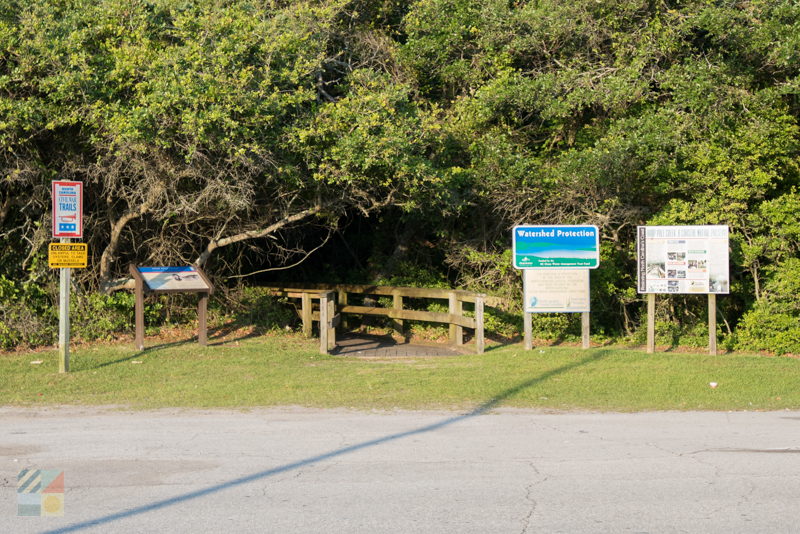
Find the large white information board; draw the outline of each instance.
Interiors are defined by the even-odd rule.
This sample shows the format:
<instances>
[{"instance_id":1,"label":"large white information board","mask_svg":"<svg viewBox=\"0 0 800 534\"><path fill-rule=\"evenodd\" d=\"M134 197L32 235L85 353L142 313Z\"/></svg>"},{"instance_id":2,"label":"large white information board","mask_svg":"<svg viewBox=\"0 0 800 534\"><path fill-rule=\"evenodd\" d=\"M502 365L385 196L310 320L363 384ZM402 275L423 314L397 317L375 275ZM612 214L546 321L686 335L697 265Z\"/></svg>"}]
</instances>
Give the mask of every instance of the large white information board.
<instances>
[{"instance_id":1,"label":"large white information board","mask_svg":"<svg viewBox=\"0 0 800 534\"><path fill-rule=\"evenodd\" d=\"M710 226L637 226L637 255L638 293L711 294L728 294L730 289L729 266L729 230L727 226L708 225Z\"/></svg>"},{"instance_id":2,"label":"large white information board","mask_svg":"<svg viewBox=\"0 0 800 534\"><path fill-rule=\"evenodd\" d=\"M590 286L588 269L524 269L524 311L530 313L575 313L590 312Z\"/></svg>"}]
</instances>

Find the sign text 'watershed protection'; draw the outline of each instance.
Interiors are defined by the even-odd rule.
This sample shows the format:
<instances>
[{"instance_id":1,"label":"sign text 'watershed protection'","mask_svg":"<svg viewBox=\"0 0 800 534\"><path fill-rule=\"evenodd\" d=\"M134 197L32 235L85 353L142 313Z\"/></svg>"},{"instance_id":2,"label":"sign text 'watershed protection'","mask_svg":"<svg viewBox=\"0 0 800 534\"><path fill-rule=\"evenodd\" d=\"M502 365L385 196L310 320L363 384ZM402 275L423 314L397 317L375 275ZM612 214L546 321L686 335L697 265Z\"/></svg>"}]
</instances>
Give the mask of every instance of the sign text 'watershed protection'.
<instances>
[{"instance_id":1,"label":"sign text 'watershed protection'","mask_svg":"<svg viewBox=\"0 0 800 534\"><path fill-rule=\"evenodd\" d=\"M530 225L514 227L512 240L513 254L513 266L518 269L542 269L547 268L570 269L591 269L599 267L599 231L597 227L592 225L562 225L558 226Z\"/></svg>"}]
</instances>

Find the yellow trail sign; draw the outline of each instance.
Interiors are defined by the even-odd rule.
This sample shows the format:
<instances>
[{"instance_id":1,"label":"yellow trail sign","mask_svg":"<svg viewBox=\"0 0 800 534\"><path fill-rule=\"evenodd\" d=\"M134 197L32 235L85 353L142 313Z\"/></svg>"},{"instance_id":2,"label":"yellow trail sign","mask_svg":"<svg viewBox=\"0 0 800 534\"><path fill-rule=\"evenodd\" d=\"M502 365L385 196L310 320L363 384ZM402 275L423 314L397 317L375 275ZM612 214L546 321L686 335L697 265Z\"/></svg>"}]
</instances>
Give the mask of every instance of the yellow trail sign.
<instances>
[{"instance_id":1,"label":"yellow trail sign","mask_svg":"<svg viewBox=\"0 0 800 534\"><path fill-rule=\"evenodd\" d=\"M87 268L88 248L86 243L50 243L48 253L49 268Z\"/></svg>"}]
</instances>

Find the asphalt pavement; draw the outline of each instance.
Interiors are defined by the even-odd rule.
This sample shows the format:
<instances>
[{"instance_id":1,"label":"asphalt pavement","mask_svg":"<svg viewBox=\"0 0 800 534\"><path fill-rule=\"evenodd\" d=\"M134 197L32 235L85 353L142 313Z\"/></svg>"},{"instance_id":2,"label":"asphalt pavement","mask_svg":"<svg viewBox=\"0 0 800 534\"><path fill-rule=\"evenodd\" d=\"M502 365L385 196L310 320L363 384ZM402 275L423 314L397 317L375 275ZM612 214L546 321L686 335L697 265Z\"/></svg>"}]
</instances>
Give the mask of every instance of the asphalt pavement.
<instances>
[{"instance_id":1,"label":"asphalt pavement","mask_svg":"<svg viewBox=\"0 0 800 534\"><path fill-rule=\"evenodd\" d=\"M166 410L134 412L105 407L22 408L0 407L0 532L279 532L430 533L621 532L800 532L800 412L549 413L504 409L478 409L472 412L369 412L291 408L246 410ZM18 477L23 470L64 474L63 517L20 516Z\"/></svg>"}]
</instances>

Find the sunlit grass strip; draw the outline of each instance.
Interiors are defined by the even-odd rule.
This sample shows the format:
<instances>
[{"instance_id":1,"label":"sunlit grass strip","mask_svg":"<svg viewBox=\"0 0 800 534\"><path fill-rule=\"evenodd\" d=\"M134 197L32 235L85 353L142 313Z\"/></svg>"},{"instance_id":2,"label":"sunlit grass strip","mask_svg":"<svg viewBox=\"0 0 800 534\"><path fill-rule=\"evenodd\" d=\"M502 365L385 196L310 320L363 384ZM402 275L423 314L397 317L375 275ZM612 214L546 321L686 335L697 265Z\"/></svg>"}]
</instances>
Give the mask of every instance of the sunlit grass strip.
<instances>
[{"instance_id":1,"label":"sunlit grass strip","mask_svg":"<svg viewBox=\"0 0 800 534\"><path fill-rule=\"evenodd\" d=\"M466 409L495 399L502 406L544 409L629 411L652 410L771 410L800 408L800 360L735 354L712 357L704 354L664 353L650 355L634 350L599 348L585 351L571 348L539 348L525 352L521 346L498 348L481 355L393 360L372 360L318 355L315 341L280 336L246 339L202 348L193 343L169 344L139 352L124 346L100 346L79 348L72 353L72 373L58 374L56 352L0 356L0 403L8 405L107 404L141 408L172 407L249 407L287 405L323 407L430 409L447 408Z\"/></svg>"}]
</instances>

